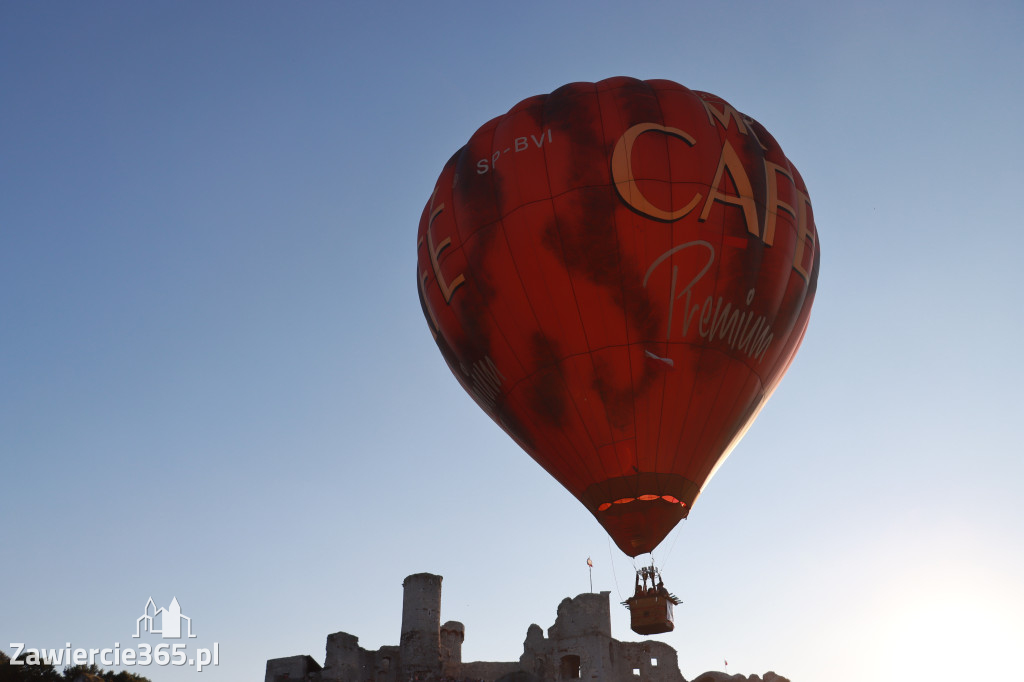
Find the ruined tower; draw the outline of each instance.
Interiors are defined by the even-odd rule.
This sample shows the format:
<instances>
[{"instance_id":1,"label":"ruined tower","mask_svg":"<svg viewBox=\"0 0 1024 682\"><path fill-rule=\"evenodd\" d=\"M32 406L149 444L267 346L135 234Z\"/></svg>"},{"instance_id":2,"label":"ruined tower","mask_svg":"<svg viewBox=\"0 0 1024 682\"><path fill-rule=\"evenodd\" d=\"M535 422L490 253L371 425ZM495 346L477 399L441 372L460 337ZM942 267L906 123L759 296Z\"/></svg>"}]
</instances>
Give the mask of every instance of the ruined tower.
<instances>
[{"instance_id":1,"label":"ruined tower","mask_svg":"<svg viewBox=\"0 0 1024 682\"><path fill-rule=\"evenodd\" d=\"M460 621L447 621L441 626L440 633L441 657L443 675L450 677L461 677L462 644L465 637L465 627Z\"/></svg>"},{"instance_id":2,"label":"ruined tower","mask_svg":"<svg viewBox=\"0 0 1024 682\"><path fill-rule=\"evenodd\" d=\"M425 573L407 576L403 583L404 591L400 651L402 674L405 679L416 676L441 675L440 634L441 576Z\"/></svg>"},{"instance_id":3,"label":"ruined tower","mask_svg":"<svg viewBox=\"0 0 1024 682\"><path fill-rule=\"evenodd\" d=\"M321 674L324 681L330 681L337 680L345 682L359 679L361 670L360 651L357 637L343 632L338 632L328 635L324 668Z\"/></svg>"}]
</instances>

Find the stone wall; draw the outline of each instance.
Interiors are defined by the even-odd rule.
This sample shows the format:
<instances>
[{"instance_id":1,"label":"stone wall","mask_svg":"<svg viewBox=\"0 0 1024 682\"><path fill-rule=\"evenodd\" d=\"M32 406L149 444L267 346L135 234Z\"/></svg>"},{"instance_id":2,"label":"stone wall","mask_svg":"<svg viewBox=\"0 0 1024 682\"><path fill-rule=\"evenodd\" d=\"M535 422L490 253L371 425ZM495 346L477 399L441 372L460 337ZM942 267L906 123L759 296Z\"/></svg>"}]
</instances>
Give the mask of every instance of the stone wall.
<instances>
[{"instance_id":1,"label":"stone wall","mask_svg":"<svg viewBox=\"0 0 1024 682\"><path fill-rule=\"evenodd\" d=\"M518 662L469 662L462 664L461 674L454 678L458 680L481 680L485 682L493 682L506 675L518 671L520 667Z\"/></svg>"},{"instance_id":2,"label":"stone wall","mask_svg":"<svg viewBox=\"0 0 1024 682\"><path fill-rule=\"evenodd\" d=\"M632 642L619 642L611 637L610 592L597 593L582 594L572 599L564 599L558 607L555 623L548 630L547 639L538 625L530 625L524 645L524 652L520 659L520 668L545 682L567 679L602 681L611 680L627 682L684 682L678 667L676 652L669 646L658 641Z\"/></svg>"},{"instance_id":3,"label":"stone wall","mask_svg":"<svg viewBox=\"0 0 1024 682\"><path fill-rule=\"evenodd\" d=\"M790 682L790 680L775 673L770 671L766 673L763 678L757 675L753 675L748 677L737 674L731 675L727 673L716 671L712 671L701 674L692 682Z\"/></svg>"},{"instance_id":4,"label":"stone wall","mask_svg":"<svg viewBox=\"0 0 1024 682\"><path fill-rule=\"evenodd\" d=\"M562 639L589 636L611 637L610 602L610 592L604 591L598 593L583 593L572 599L566 598L558 605L555 623L548 629L548 637L552 639Z\"/></svg>"},{"instance_id":5,"label":"stone wall","mask_svg":"<svg viewBox=\"0 0 1024 682\"><path fill-rule=\"evenodd\" d=\"M320 679L334 681L362 679L362 649L358 645L358 637L340 631L327 636L325 665Z\"/></svg>"},{"instance_id":6,"label":"stone wall","mask_svg":"<svg viewBox=\"0 0 1024 682\"><path fill-rule=\"evenodd\" d=\"M289 657L268 660L266 669L265 682L280 682L284 680L308 680L319 679L321 667L313 658L307 655L298 655Z\"/></svg>"},{"instance_id":7,"label":"stone wall","mask_svg":"<svg viewBox=\"0 0 1024 682\"><path fill-rule=\"evenodd\" d=\"M615 679L628 679L646 682L685 682L680 672L676 651L667 644L652 640L641 642L616 642L614 668Z\"/></svg>"},{"instance_id":8,"label":"stone wall","mask_svg":"<svg viewBox=\"0 0 1024 682\"><path fill-rule=\"evenodd\" d=\"M267 660L265 682L404 682L411 680L461 682L558 682L575 679L597 682L684 682L674 648L660 641L621 642L611 637L610 592L587 593L563 600L557 607L555 622L546 633L536 623L528 627L520 660L512 662L462 662L465 626L457 621L440 622L442 576L420 573L405 578L400 645L368 651L358 645L358 638L342 631L328 635L324 668L308 655ZM790 682L770 671L763 679L708 671L693 682Z\"/></svg>"}]
</instances>

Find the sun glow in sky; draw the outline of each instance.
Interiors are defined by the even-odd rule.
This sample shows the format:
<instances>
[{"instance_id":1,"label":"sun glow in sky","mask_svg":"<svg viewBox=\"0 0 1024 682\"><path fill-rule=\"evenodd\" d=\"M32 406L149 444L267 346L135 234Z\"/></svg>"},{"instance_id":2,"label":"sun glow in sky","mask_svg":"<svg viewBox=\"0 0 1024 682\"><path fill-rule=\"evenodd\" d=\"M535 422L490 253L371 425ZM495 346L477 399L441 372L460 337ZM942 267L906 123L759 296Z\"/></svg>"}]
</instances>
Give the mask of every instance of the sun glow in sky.
<instances>
[{"instance_id":1,"label":"sun glow in sky","mask_svg":"<svg viewBox=\"0 0 1024 682\"><path fill-rule=\"evenodd\" d=\"M893 613L885 619L877 635L881 643L880 658L885 678L895 680L921 678L944 682L975 678L998 677L1007 673L1007 666L1024 635L1015 621L1017 614L1007 613L997 591L990 593L967 589L949 589L945 585L924 594L914 594L893 600Z\"/></svg>"},{"instance_id":2,"label":"sun glow in sky","mask_svg":"<svg viewBox=\"0 0 1024 682\"><path fill-rule=\"evenodd\" d=\"M873 591L852 613L851 629L860 630L859 637L850 642L850 655L861 659L858 668L869 661L873 670L863 669L872 679L887 680L925 679L948 682L970 679L998 679L1006 676L1013 667L1017 650L1024 639L1024 622L1018 609L1024 590L1018 576L1007 573L999 555L1010 548L992 551L954 523L951 534L960 534L961 538L945 537L945 543L957 551L943 551L943 538L912 541L907 552L892 551L893 562L886 574L872 580Z\"/></svg>"},{"instance_id":3,"label":"sun glow in sky","mask_svg":"<svg viewBox=\"0 0 1024 682\"><path fill-rule=\"evenodd\" d=\"M817 296L804 345L780 387L681 525L655 552L671 590L683 599L670 643L688 680L729 660L730 673L778 672L797 682L1018 679L1024 672L1024 532L1020 262L1024 135L1016 120L1024 102L1024 8L1021 3L891 2L537 3L142 3L0 3L0 269L0 648L125 645L148 597L163 606L176 596L204 646L220 643L221 663L202 672L203 680L259 680L267 658L307 653L322 661L326 634L349 631L368 649L399 643L402 578L423 571L444 575L442 617L466 623L465 660L517 661L530 623L550 627L561 599L589 590L586 558L594 558L593 589L611 592L614 637L634 640L619 600L631 589L633 562L617 552L591 516L480 412L451 376L431 338L415 293L415 242L418 220L444 162L479 126L528 96L617 75L669 79L720 95L769 129L807 182L823 253ZM152 667L137 671L157 681L194 679L190 669Z\"/></svg>"}]
</instances>

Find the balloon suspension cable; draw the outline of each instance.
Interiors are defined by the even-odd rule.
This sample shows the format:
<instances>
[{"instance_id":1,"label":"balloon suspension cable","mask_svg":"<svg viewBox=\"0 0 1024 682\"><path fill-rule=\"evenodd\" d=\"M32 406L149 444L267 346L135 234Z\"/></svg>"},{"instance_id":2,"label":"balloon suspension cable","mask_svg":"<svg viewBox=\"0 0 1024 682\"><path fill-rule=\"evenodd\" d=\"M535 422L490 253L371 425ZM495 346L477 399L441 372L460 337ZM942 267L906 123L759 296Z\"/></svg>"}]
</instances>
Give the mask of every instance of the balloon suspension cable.
<instances>
[{"instance_id":1,"label":"balloon suspension cable","mask_svg":"<svg viewBox=\"0 0 1024 682\"><path fill-rule=\"evenodd\" d=\"M621 602L622 596L617 579L617 575L615 571L614 563L614 559L612 551L611 539L609 536L608 540L608 544L610 564L612 568L613 574L613 578L615 585L616 591Z\"/></svg>"},{"instance_id":2,"label":"balloon suspension cable","mask_svg":"<svg viewBox=\"0 0 1024 682\"><path fill-rule=\"evenodd\" d=\"M667 554L666 553L662 567L662 572L667 565L669 560L673 555L674 547L680 536L683 525L683 523L679 523L674 530L674 535L669 547ZM653 551L652 553L652 562L653 560ZM685 522L686 518L682 520Z\"/></svg>"},{"instance_id":3,"label":"balloon suspension cable","mask_svg":"<svg viewBox=\"0 0 1024 682\"><path fill-rule=\"evenodd\" d=\"M655 579L660 578L661 574L661 570L656 567L656 561L653 550L648 554L649 558L649 561L647 565L641 567L640 572L646 571L651 578L652 586L653 587Z\"/></svg>"}]
</instances>

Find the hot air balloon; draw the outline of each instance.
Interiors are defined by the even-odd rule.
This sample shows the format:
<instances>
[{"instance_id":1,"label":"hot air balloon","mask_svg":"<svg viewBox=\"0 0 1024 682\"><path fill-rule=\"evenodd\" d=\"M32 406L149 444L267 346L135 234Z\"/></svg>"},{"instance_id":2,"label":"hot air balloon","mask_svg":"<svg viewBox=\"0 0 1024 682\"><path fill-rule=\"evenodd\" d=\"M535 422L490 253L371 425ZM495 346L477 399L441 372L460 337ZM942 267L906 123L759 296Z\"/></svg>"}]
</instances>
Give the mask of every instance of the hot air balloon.
<instances>
[{"instance_id":1,"label":"hot air balloon","mask_svg":"<svg viewBox=\"0 0 1024 682\"><path fill-rule=\"evenodd\" d=\"M624 553L632 557L651 552L690 510L705 486L754 420L790 365L806 330L819 272L820 250L810 200L802 178L764 127L719 97L665 80L639 80L621 77L594 83L573 83L523 101L478 129L444 166L422 214L417 237L417 285L428 327L451 371L477 404L530 455L586 507Z\"/></svg>"}]
</instances>

